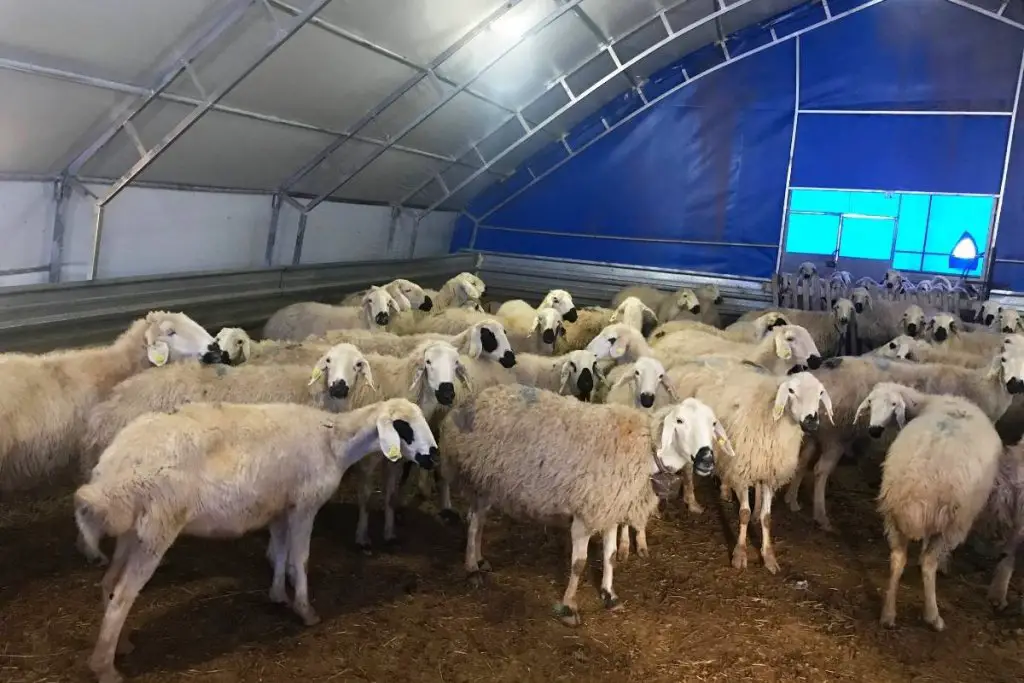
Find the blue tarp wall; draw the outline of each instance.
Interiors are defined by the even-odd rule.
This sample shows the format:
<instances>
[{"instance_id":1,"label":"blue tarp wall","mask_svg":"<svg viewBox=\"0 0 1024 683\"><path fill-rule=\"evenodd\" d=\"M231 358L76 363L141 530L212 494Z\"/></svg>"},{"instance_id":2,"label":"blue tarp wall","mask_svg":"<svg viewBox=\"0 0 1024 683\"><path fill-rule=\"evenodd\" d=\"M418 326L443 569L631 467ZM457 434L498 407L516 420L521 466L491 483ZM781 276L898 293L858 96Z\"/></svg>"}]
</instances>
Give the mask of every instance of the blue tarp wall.
<instances>
[{"instance_id":1,"label":"blue tarp wall","mask_svg":"<svg viewBox=\"0 0 1024 683\"><path fill-rule=\"evenodd\" d=\"M721 47L709 45L655 74L644 87L647 107L635 92L624 93L574 129L566 140L575 153L571 158L561 144L553 144L525 162L513 177L489 188L467 206L468 215L459 218L451 248L619 263L765 278L774 273L782 229L791 143L794 150L790 187L999 195L1024 44L1024 31L944 0L830 0L831 22L820 3L811 3L729 37L727 46L732 59L727 65ZM1024 132L1018 130L1013 140L992 276L994 288L1024 291ZM799 53L799 116L795 115ZM873 112L925 112L929 114L881 114ZM783 41L770 46L772 30Z\"/></svg>"}]
</instances>

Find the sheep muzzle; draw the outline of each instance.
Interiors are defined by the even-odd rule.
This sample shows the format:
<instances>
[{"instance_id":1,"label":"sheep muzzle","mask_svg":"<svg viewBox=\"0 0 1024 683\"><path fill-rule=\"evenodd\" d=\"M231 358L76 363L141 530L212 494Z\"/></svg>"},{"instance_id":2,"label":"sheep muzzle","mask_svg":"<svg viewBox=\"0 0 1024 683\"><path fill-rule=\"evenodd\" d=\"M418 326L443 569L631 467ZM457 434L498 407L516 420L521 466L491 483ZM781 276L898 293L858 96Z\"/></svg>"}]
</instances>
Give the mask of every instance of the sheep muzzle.
<instances>
[{"instance_id":1,"label":"sheep muzzle","mask_svg":"<svg viewBox=\"0 0 1024 683\"><path fill-rule=\"evenodd\" d=\"M515 366L516 360L514 352L508 349L501 358L499 362L502 367L509 369Z\"/></svg>"},{"instance_id":2,"label":"sheep muzzle","mask_svg":"<svg viewBox=\"0 0 1024 683\"><path fill-rule=\"evenodd\" d=\"M590 368L583 368L580 373L576 383L580 398L588 402L594 387L594 378Z\"/></svg>"},{"instance_id":3,"label":"sheep muzzle","mask_svg":"<svg viewBox=\"0 0 1024 683\"><path fill-rule=\"evenodd\" d=\"M218 342L216 341L209 344L206 352L200 358L202 364L230 364L230 357L227 351L221 349Z\"/></svg>"},{"instance_id":4,"label":"sheep muzzle","mask_svg":"<svg viewBox=\"0 0 1024 683\"><path fill-rule=\"evenodd\" d=\"M939 342L945 341L949 335L944 327L940 327L935 330L934 335L935 340Z\"/></svg>"},{"instance_id":5,"label":"sheep muzzle","mask_svg":"<svg viewBox=\"0 0 1024 683\"><path fill-rule=\"evenodd\" d=\"M563 316L564 320L568 322L572 323L576 322L578 318L577 308L573 307L566 312Z\"/></svg>"},{"instance_id":6,"label":"sheep muzzle","mask_svg":"<svg viewBox=\"0 0 1024 683\"><path fill-rule=\"evenodd\" d=\"M707 446L700 447L694 457L693 464L693 469L696 474L701 477L708 476L714 472L715 465L713 452L711 448Z\"/></svg>"},{"instance_id":7,"label":"sheep muzzle","mask_svg":"<svg viewBox=\"0 0 1024 683\"><path fill-rule=\"evenodd\" d=\"M419 310L427 312L432 310L433 306L433 301L429 295L425 295L423 302L419 305Z\"/></svg>"},{"instance_id":8,"label":"sheep muzzle","mask_svg":"<svg viewBox=\"0 0 1024 683\"><path fill-rule=\"evenodd\" d=\"M645 392L640 394L639 401L642 407L646 408L650 408L653 406L655 398L654 394Z\"/></svg>"},{"instance_id":9,"label":"sheep muzzle","mask_svg":"<svg viewBox=\"0 0 1024 683\"><path fill-rule=\"evenodd\" d=\"M455 390L453 382L442 382L435 391L435 399L442 405L449 406L454 402L455 396Z\"/></svg>"},{"instance_id":10,"label":"sheep muzzle","mask_svg":"<svg viewBox=\"0 0 1024 683\"><path fill-rule=\"evenodd\" d=\"M821 366L822 362L821 356L815 354L808 357L807 364L811 370L817 369Z\"/></svg>"},{"instance_id":11,"label":"sheep muzzle","mask_svg":"<svg viewBox=\"0 0 1024 683\"><path fill-rule=\"evenodd\" d=\"M800 424L803 432L808 433L813 433L817 431L819 426L819 419L817 415L818 414L805 416L802 420Z\"/></svg>"},{"instance_id":12,"label":"sheep muzzle","mask_svg":"<svg viewBox=\"0 0 1024 683\"><path fill-rule=\"evenodd\" d=\"M858 302L854 304L854 308L857 313L862 313L864 309L864 304L860 302Z\"/></svg>"},{"instance_id":13,"label":"sheep muzzle","mask_svg":"<svg viewBox=\"0 0 1024 683\"><path fill-rule=\"evenodd\" d=\"M908 335L912 337L916 337L918 333L918 326L914 323L909 323L907 326L907 331Z\"/></svg>"},{"instance_id":14,"label":"sheep muzzle","mask_svg":"<svg viewBox=\"0 0 1024 683\"><path fill-rule=\"evenodd\" d=\"M868 433L872 438L877 439L881 437L885 427L876 425L871 425L868 429Z\"/></svg>"},{"instance_id":15,"label":"sheep muzzle","mask_svg":"<svg viewBox=\"0 0 1024 683\"><path fill-rule=\"evenodd\" d=\"M389 316L387 312L377 312L374 319L377 325L384 326L388 324L389 320Z\"/></svg>"},{"instance_id":16,"label":"sheep muzzle","mask_svg":"<svg viewBox=\"0 0 1024 683\"><path fill-rule=\"evenodd\" d=\"M1017 378L1011 378L1006 383L1006 387L1009 394L1017 394L1024 393L1024 380Z\"/></svg>"},{"instance_id":17,"label":"sheep muzzle","mask_svg":"<svg viewBox=\"0 0 1024 683\"><path fill-rule=\"evenodd\" d=\"M543 343L550 345L554 343L556 336L555 331L549 328L544 330L541 336Z\"/></svg>"},{"instance_id":18,"label":"sheep muzzle","mask_svg":"<svg viewBox=\"0 0 1024 683\"><path fill-rule=\"evenodd\" d=\"M698 304L693 306L689 311L693 314L699 314L701 311L701 306Z\"/></svg>"},{"instance_id":19,"label":"sheep muzzle","mask_svg":"<svg viewBox=\"0 0 1024 683\"><path fill-rule=\"evenodd\" d=\"M347 398L349 394L349 387L346 381L341 379L334 382L329 386L328 393L332 398L339 399Z\"/></svg>"},{"instance_id":20,"label":"sheep muzzle","mask_svg":"<svg viewBox=\"0 0 1024 683\"><path fill-rule=\"evenodd\" d=\"M432 470L440 461L439 451L437 447L432 446L427 454L419 453L416 454L415 459L416 463L424 470Z\"/></svg>"}]
</instances>

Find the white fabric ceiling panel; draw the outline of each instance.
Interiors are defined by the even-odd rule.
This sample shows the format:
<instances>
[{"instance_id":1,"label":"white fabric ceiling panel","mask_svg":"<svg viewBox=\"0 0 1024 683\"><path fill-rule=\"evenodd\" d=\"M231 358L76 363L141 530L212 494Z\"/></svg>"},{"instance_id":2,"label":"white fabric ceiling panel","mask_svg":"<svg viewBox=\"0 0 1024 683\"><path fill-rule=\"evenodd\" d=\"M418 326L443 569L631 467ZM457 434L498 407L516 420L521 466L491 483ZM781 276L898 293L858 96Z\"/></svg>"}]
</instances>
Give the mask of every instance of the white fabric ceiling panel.
<instances>
[{"instance_id":1,"label":"white fabric ceiling panel","mask_svg":"<svg viewBox=\"0 0 1024 683\"><path fill-rule=\"evenodd\" d=\"M718 40L718 30L714 21L709 21L681 35L639 62L635 66L635 72L646 78L662 68L697 50ZM673 20L671 12L669 16L673 31L681 30L701 16L707 16L711 12L704 12L703 8L699 12L691 10L689 14L680 14ZM680 11L687 9L691 5L687 4L680 7ZM702 3L706 0L698 0Z\"/></svg>"},{"instance_id":2,"label":"white fabric ceiling panel","mask_svg":"<svg viewBox=\"0 0 1024 683\"><path fill-rule=\"evenodd\" d=\"M483 174L471 182L465 187L451 195L439 208L450 210L463 210L470 202L498 180L493 176Z\"/></svg>"},{"instance_id":3,"label":"white fabric ceiling panel","mask_svg":"<svg viewBox=\"0 0 1024 683\"><path fill-rule=\"evenodd\" d=\"M552 135L559 136L569 133L576 125L594 113L625 90L619 81L613 80L602 85L593 93L564 112L547 126Z\"/></svg>"},{"instance_id":4,"label":"white fabric ceiling panel","mask_svg":"<svg viewBox=\"0 0 1024 683\"><path fill-rule=\"evenodd\" d=\"M368 51L314 26L308 25L301 29L223 99L225 104L340 131L345 130L374 106L416 73L412 69ZM269 22L254 22L234 43L211 63L205 64L199 69L199 80L208 91L217 88L262 50L271 38ZM287 15L280 14L282 23L295 20ZM190 87L182 80L182 88Z\"/></svg>"},{"instance_id":5,"label":"white fabric ceiling panel","mask_svg":"<svg viewBox=\"0 0 1024 683\"><path fill-rule=\"evenodd\" d=\"M431 205L445 197L445 192L439 183L434 179L412 196L405 202L405 206L422 208Z\"/></svg>"},{"instance_id":6,"label":"white fabric ceiling panel","mask_svg":"<svg viewBox=\"0 0 1024 683\"><path fill-rule=\"evenodd\" d=\"M397 202L443 168L444 162L409 154L392 149L383 154L331 197L342 199L352 199L390 203Z\"/></svg>"},{"instance_id":7,"label":"white fabric ceiling panel","mask_svg":"<svg viewBox=\"0 0 1024 683\"><path fill-rule=\"evenodd\" d=\"M501 173L508 174L513 173L522 162L547 145L557 139L545 130L540 130L528 139L522 142L513 150L496 162L493 168ZM517 133L512 121L480 143L479 148L485 157L490 160L506 149L514 142L524 136L520 127Z\"/></svg>"},{"instance_id":8,"label":"white fabric ceiling panel","mask_svg":"<svg viewBox=\"0 0 1024 683\"><path fill-rule=\"evenodd\" d=\"M529 120L540 122L545 120L564 106L569 103L568 95L562 87L557 85L550 88L524 109L524 116Z\"/></svg>"},{"instance_id":9,"label":"white fabric ceiling panel","mask_svg":"<svg viewBox=\"0 0 1024 683\"><path fill-rule=\"evenodd\" d=\"M69 149L80 143L80 139L118 103L119 95L112 92L14 72L0 70L0 171L12 173L45 174L57 171Z\"/></svg>"},{"instance_id":10,"label":"white fabric ceiling panel","mask_svg":"<svg viewBox=\"0 0 1024 683\"><path fill-rule=\"evenodd\" d=\"M606 35L615 38L630 32L641 24L646 22L659 12L667 9L673 5L678 4L679 0L631 0L627 3L620 0L584 0L580 6L594 21Z\"/></svg>"},{"instance_id":11,"label":"white fabric ceiling panel","mask_svg":"<svg viewBox=\"0 0 1024 683\"><path fill-rule=\"evenodd\" d=\"M364 128L363 133L376 139L388 139L396 136L420 116L437 105L452 93L453 88L434 78L426 76L411 89L405 93L387 108L371 123ZM378 103L373 101L365 108L367 112ZM409 144L408 138L404 138L401 144Z\"/></svg>"},{"instance_id":12,"label":"white fabric ceiling panel","mask_svg":"<svg viewBox=\"0 0 1024 683\"><path fill-rule=\"evenodd\" d=\"M314 195L319 195L329 191L339 182L360 167L376 152L380 149L378 146L351 139L348 139L301 180L294 189L299 192Z\"/></svg>"},{"instance_id":13,"label":"white fabric ceiling panel","mask_svg":"<svg viewBox=\"0 0 1024 683\"><path fill-rule=\"evenodd\" d=\"M725 35L731 34L741 29L782 13L804 2L806 0L760 0L756 2L750 2L735 8L722 15L719 20ZM725 0L726 7L737 4L738 0Z\"/></svg>"},{"instance_id":14,"label":"white fabric ceiling panel","mask_svg":"<svg viewBox=\"0 0 1024 683\"><path fill-rule=\"evenodd\" d=\"M346 29L367 40L417 62L427 64L503 3L499 0L390 0L382 2L334 0L318 15L327 22Z\"/></svg>"},{"instance_id":15,"label":"white fabric ceiling panel","mask_svg":"<svg viewBox=\"0 0 1024 683\"><path fill-rule=\"evenodd\" d=\"M186 34L223 11L229 0L109 0L0 0L0 41L6 56L22 58L49 66L123 82L138 83L142 74L151 68L162 54L177 46Z\"/></svg>"},{"instance_id":16,"label":"white fabric ceiling panel","mask_svg":"<svg viewBox=\"0 0 1024 683\"><path fill-rule=\"evenodd\" d=\"M475 81L474 87L498 101L516 108L523 107L543 92L547 85L590 59L599 49L599 40L575 13L567 11L539 34L527 38ZM474 56L473 63L451 70L447 64L441 68L446 75L461 81L471 78L490 57ZM535 22L540 21L548 13L543 13Z\"/></svg>"},{"instance_id":17,"label":"white fabric ceiling panel","mask_svg":"<svg viewBox=\"0 0 1024 683\"><path fill-rule=\"evenodd\" d=\"M258 190L275 190L289 173L326 145L330 139L328 135L217 112L209 112L140 175L142 181L177 183ZM129 145L113 143L83 171L87 177L119 178L139 157ZM146 136L175 124L189 111L189 107L172 103L164 103L148 118Z\"/></svg>"},{"instance_id":18,"label":"white fabric ceiling panel","mask_svg":"<svg viewBox=\"0 0 1024 683\"><path fill-rule=\"evenodd\" d=\"M509 115L504 111L462 92L457 95L412 131L401 143L420 149L450 156L455 156L465 151L473 143L498 126Z\"/></svg>"}]
</instances>

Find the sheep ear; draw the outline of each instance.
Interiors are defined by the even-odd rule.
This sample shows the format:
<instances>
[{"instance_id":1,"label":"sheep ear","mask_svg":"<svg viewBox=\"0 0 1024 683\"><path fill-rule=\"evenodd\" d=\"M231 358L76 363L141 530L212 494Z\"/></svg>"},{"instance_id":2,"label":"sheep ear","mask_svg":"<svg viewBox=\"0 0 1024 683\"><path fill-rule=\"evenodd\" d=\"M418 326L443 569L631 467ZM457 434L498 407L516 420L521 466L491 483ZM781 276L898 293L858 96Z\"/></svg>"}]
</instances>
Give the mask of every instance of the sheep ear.
<instances>
[{"instance_id":1,"label":"sheep ear","mask_svg":"<svg viewBox=\"0 0 1024 683\"><path fill-rule=\"evenodd\" d=\"M788 360L793 356L792 351L783 336L775 335L775 340L776 355L783 360Z\"/></svg>"},{"instance_id":2,"label":"sheep ear","mask_svg":"<svg viewBox=\"0 0 1024 683\"><path fill-rule=\"evenodd\" d=\"M610 349L609 354L613 360L617 360L625 355L627 348L627 344L625 340L620 337Z\"/></svg>"},{"instance_id":3,"label":"sheep ear","mask_svg":"<svg viewBox=\"0 0 1024 683\"><path fill-rule=\"evenodd\" d=\"M612 314L609 319L609 324L613 324L617 322L619 317L619 309L617 308L616 310L612 312Z\"/></svg>"},{"instance_id":4,"label":"sheep ear","mask_svg":"<svg viewBox=\"0 0 1024 683\"><path fill-rule=\"evenodd\" d=\"M155 366L160 367L166 365L169 359L170 351L168 344L165 341L157 340L149 344L147 348L147 359Z\"/></svg>"},{"instance_id":5,"label":"sheep ear","mask_svg":"<svg viewBox=\"0 0 1024 683\"><path fill-rule=\"evenodd\" d=\"M478 359L483 352L481 337L480 338L482 326L476 325L467 332L469 336L469 340L468 355L474 359Z\"/></svg>"},{"instance_id":6,"label":"sheep ear","mask_svg":"<svg viewBox=\"0 0 1024 683\"><path fill-rule=\"evenodd\" d=\"M788 401L788 382L783 382L779 388L775 400L772 414L775 421L780 420L784 415Z\"/></svg>"},{"instance_id":7,"label":"sheep ear","mask_svg":"<svg viewBox=\"0 0 1024 683\"><path fill-rule=\"evenodd\" d=\"M621 375L609 389L614 389L628 382L634 377L634 373L624 372Z\"/></svg>"},{"instance_id":8,"label":"sheep ear","mask_svg":"<svg viewBox=\"0 0 1024 683\"><path fill-rule=\"evenodd\" d=\"M669 412L662 421L661 437L660 444L657 454L659 459L663 457L665 453L671 449L673 444L675 433L675 429L674 424L671 420L671 412Z\"/></svg>"},{"instance_id":9,"label":"sheep ear","mask_svg":"<svg viewBox=\"0 0 1024 683\"><path fill-rule=\"evenodd\" d=\"M567 361L562 364L560 372L560 386L558 392L559 394L563 394L572 372L575 370L575 364L571 361Z\"/></svg>"},{"instance_id":10,"label":"sheep ear","mask_svg":"<svg viewBox=\"0 0 1024 683\"><path fill-rule=\"evenodd\" d=\"M406 310L410 310L412 307L407 297L402 292L398 292L389 300L388 307L392 309L397 313Z\"/></svg>"},{"instance_id":11,"label":"sheep ear","mask_svg":"<svg viewBox=\"0 0 1024 683\"><path fill-rule=\"evenodd\" d=\"M467 369L459 359L456 363L455 372L456 376L463 384L468 391L472 392L472 386Z\"/></svg>"},{"instance_id":12,"label":"sheep ear","mask_svg":"<svg viewBox=\"0 0 1024 683\"><path fill-rule=\"evenodd\" d=\"M377 430L380 449L388 460L392 462L396 462L401 459L400 438L391 420L387 417L382 417L377 420Z\"/></svg>"},{"instance_id":13,"label":"sheep ear","mask_svg":"<svg viewBox=\"0 0 1024 683\"><path fill-rule=\"evenodd\" d=\"M374 383L372 372L370 365L364 357L363 362L362 372L364 380L371 389L376 392L377 389Z\"/></svg>"},{"instance_id":14,"label":"sheep ear","mask_svg":"<svg viewBox=\"0 0 1024 683\"><path fill-rule=\"evenodd\" d=\"M529 333L527 335L528 338L533 336L535 332L537 332L540 326L541 322L539 315L535 316L531 325Z\"/></svg>"},{"instance_id":15,"label":"sheep ear","mask_svg":"<svg viewBox=\"0 0 1024 683\"><path fill-rule=\"evenodd\" d=\"M674 402L679 402L679 398L677 393L674 388L665 376L663 375L660 382L665 389L670 398Z\"/></svg>"},{"instance_id":16,"label":"sheep ear","mask_svg":"<svg viewBox=\"0 0 1024 683\"><path fill-rule=\"evenodd\" d=\"M318 360L312 371L308 386L311 386L322 379L323 379L326 369L325 356Z\"/></svg>"},{"instance_id":17,"label":"sheep ear","mask_svg":"<svg viewBox=\"0 0 1024 683\"><path fill-rule=\"evenodd\" d=\"M906 423L906 407L905 403L902 399L895 405L895 417L899 428L902 429Z\"/></svg>"},{"instance_id":18,"label":"sheep ear","mask_svg":"<svg viewBox=\"0 0 1024 683\"><path fill-rule=\"evenodd\" d=\"M417 364L417 369L414 375L413 380L409 388L409 391L414 391L422 380L425 372L425 367L422 361Z\"/></svg>"},{"instance_id":19,"label":"sheep ear","mask_svg":"<svg viewBox=\"0 0 1024 683\"><path fill-rule=\"evenodd\" d=\"M467 281L463 280L459 282L459 287L463 294L465 301L475 301L480 298L481 294L477 287Z\"/></svg>"},{"instance_id":20,"label":"sheep ear","mask_svg":"<svg viewBox=\"0 0 1024 683\"><path fill-rule=\"evenodd\" d=\"M859 421L860 417L864 411L868 409L870 404L870 397L864 399L859 405L855 413L853 423L855 424Z\"/></svg>"},{"instance_id":21,"label":"sheep ear","mask_svg":"<svg viewBox=\"0 0 1024 683\"><path fill-rule=\"evenodd\" d=\"M834 424L833 408L830 396L829 396L827 390L822 393L820 400L825 409L831 423Z\"/></svg>"},{"instance_id":22,"label":"sheep ear","mask_svg":"<svg viewBox=\"0 0 1024 683\"><path fill-rule=\"evenodd\" d=\"M986 374L986 379L991 380L997 380L1000 376L1002 368L1002 363L1001 356L997 355L993 360L993 361L990 365Z\"/></svg>"},{"instance_id":23,"label":"sheep ear","mask_svg":"<svg viewBox=\"0 0 1024 683\"><path fill-rule=\"evenodd\" d=\"M376 322L373 320L372 309L372 301L367 297L362 304L362 312L364 320L370 330L374 328Z\"/></svg>"},{"instance_id":24,"label":"sheep ear","mask_svg":"<svg viewBox=\"0 0 1024 683\"><path fill-rule=\"evenodd\" d=\"M720 423L720 421L713 426L713 433L718 444L722 446L726 453L731 457L736 457L736 454L729 438L726 432Z\"/></svg>"}]
</instances>

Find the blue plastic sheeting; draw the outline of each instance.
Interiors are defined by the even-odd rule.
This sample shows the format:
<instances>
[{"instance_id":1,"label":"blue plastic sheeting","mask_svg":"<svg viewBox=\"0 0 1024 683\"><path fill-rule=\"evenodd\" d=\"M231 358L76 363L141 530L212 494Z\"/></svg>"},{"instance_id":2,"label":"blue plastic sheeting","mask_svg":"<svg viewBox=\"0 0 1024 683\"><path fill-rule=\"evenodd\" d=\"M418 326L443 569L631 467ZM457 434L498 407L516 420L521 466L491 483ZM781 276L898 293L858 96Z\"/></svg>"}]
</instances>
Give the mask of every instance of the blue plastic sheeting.
<instances>
[{"instance_id":1,"label":"blue plastic sheeting","mask_svg":"<svg viewBox=\"0 0 1024 683\"><path fill-rule=\"evenodd\" d=\"M450 250L452 252L456 252L470 247L474 222L462 213L456 220L454 226Z\"/></svg>"},{"instance_id":2,"label":"blue plastic sheeting","mask_svg":"<svg viewBox=\"0 0 1024 683\"><path fill-rule=\"evenodd\" d=\"M996 289L1010 289L1016 291L1024 291L1024 264L1000 264L999 259L1009 259L1024 262L1024 119L1019 116L1017 122L1017 128L1013 139L999 231L995 247L995 260L992 272L992 287Z\"/></svg>"},{"instance_id":3,"label":"blue plastic sheeting","mask_svg":"<svg viewBox=\"0 0 1024 683\"><path fill-rule=\"evenodd\" d=\"M1009 126L1009 116L854 115L800 114L792 174L792 186L874 190L998 194Z\"/></svg>"},{"instance_id":4,"label":"blue plastic sheeting","mask_svg":"<svg viewBox=\"0 0 1024 683\"><path fill-rule=\"evenodd\" d=\"M795 44L791 41L709 75L680 90L611 133L489 216L486 225L572 234L769 245L778 244L795 94ZM635 242L629 251L629 259L640 258L644 263L665 267L701 267L690 258L681 261L683 251L664 244ZM706 269L743 275L767 273L744 249L737 249L731 263L725 265L726 256L716 256ZM535 234L507 233L517 245L516 253L539 253L541 238ZM626 263L619 241L609 241L610 246L596 247ZM492 249L479 238L475 248ZM566 258L587 258L565 253Z\"/></svg>"},{"instance_id":5,"label":"blue plastic sheeting","mask_svg":"<svg viewBox=\"0 0 1024 683\"><path fill-rule=\"evenodd\" d=\"M775 267L776 247L731 247L697 244L640 242L618 239L596 239L588 236L531 234L491 228L480 225L475 246L475 250L573 259L699 271L727 275L744 275L756 277L770 277Z\"/></svg>"},{"instance_id":6,"label":"blue plastic sheeting","mask_svg":"<svg viewBox=\"0 0 1024 683\"><path fill-rule=\"evenodd\" d=\"M1018 69L1024 44L1024 32L948 2L932 0L888 0L802 36L801 85L801 109L815 109L979 111L1012 111Z\"/></svg>"}]
</instances>

